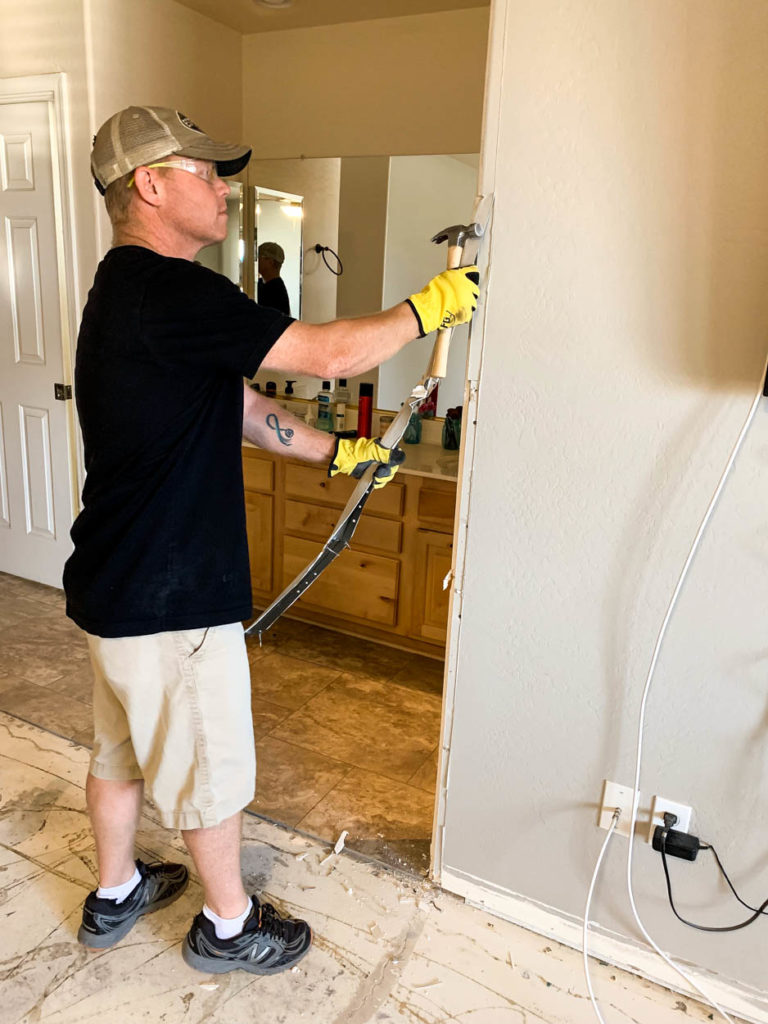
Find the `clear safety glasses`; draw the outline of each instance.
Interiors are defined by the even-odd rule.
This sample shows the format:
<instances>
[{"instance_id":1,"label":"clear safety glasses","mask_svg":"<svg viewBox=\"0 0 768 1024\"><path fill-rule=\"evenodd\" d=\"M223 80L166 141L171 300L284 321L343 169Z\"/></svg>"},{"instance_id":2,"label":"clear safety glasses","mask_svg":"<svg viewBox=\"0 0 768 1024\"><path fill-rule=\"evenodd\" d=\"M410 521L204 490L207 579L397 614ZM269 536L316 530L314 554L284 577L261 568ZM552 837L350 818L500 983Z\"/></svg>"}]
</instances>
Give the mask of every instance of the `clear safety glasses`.
<instances>
[{"instance_id":1,"label":"clear safety glasses","mask_svg":"<svg viewBox=\"0 0 768 1024\"><path fill-rule=\"evenodd\" d=\"M217 173L215 164L212 163L201 166L192 161L181 158L177 160L158 162L142 166L149 168L168 167L182 170L195 175L210 184L213 184L220 179ZM128 189L133 186L135 179L135 174L132 174L130 179L127 184Z\"/></svg>"}]
</instances>

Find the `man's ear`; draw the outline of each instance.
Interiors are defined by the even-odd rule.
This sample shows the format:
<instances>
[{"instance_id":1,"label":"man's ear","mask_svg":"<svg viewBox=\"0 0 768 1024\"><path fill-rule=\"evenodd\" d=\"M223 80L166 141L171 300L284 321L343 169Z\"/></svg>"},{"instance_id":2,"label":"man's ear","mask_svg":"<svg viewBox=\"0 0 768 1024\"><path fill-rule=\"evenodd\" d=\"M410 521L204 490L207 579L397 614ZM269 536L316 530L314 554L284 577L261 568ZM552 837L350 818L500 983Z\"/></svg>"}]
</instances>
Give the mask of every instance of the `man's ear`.
<instances>
[{"instance_id":1,"label":"man's ear","mask_svg":"<svg viewBox=\"0 0 768 1024\"><path fill-rule=\"evenodd\" d=\"M161 205L164 191L161 175L157 173L157 169L140 166L134 172L134 187L143 201L153 206Z\"/></svg>"}]
</instances>

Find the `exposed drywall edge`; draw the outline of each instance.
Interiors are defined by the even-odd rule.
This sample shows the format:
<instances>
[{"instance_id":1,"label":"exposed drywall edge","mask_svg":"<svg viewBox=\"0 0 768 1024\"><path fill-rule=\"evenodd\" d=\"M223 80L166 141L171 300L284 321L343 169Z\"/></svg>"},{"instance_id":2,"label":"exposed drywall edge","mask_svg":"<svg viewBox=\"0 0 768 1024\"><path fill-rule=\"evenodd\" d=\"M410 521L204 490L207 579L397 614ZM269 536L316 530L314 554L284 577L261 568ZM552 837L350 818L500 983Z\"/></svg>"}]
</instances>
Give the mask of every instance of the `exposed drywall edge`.
<instances>
[{"instance_id":1,"label":"exposed drywall edge","mask_svg":"<svg viewBox=\"0 0 768 1024\"><path fill-rule=\"evenodd\" d=\"M500 889L465 873L446 867L442 871L440 883L443 888L465 899L467 903L494 914L535 933L545 936L573 949L582 950L582 920L507 890ZM700 1002L701 996L693 990L683 987L677 974L649 948L638 945L615 933L593 926L590 931L589 949L592 956ZM768 994L703 970L687 962L680 961L681 967L725 1009L752 1024L768 1024Z\"/></svg>"},{"instance_id":2,"label":"exposed drywall edge","mask_svg":"<svg viewBox=\"0 0 768 1024\"><path fill-rule=\"evenodd\" d=\"M443 866L445 821L458 664L461 636L462 593L466 558L466 543L471 502L477 411L485 334L485 310L490 281L489 255L492 249L492 224L481 249L480 266L483 279L478 309L470 329L467 356L466 383L455 518L451 583L439 752L431 850L430 876L440 885ZM495 190L504 66L504 52L508 3L494 1L491 10L487 43L483 119L478 178L478 195L493 195Z\"/></svg>"}]
</instances>

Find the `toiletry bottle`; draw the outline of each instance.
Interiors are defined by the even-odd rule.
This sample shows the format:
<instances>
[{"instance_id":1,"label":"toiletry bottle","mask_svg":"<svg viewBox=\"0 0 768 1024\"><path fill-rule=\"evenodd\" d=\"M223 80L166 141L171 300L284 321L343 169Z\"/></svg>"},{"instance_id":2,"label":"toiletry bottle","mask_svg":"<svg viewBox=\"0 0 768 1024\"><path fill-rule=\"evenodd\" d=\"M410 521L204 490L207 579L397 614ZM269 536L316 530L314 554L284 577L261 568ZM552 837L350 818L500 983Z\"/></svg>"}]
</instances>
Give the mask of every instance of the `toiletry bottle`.
<instances>
[{"instance_id":1,"label":"toiletry bottle","mask_svg":"<svg viewBox=\"0 0 768 1024\"><path fill-rule=\"evenodd\" d=\"M349 388L347 386L347 379L338 378L335 393L336 400L334 422L335 420L335 430L338 432L346 430L346 407L349 403L351 399Z\"/></svg>"},{"instance_id":2,"label":"toiletry bottle","mask_svg":"<svg viewBox=\"0 0 768 1024\"><path fill-rule=\"evenodd\" d=\"M346 404L337 399L335 404L334 421L334 430L337 432L343 432L346 428Z\"/></svg>"},{"instance_id":3,"label":"toiletry bottle","mask_svg":"<svg viewBox=\"0 0 768 1024\"><path fill-rule=\"evenodd\" d=\"M322 389L317 396L317 419L315 425L317 429L332 433L334 429L332 413L332 401L333 395L330 385L330 381L322 381Z\"/></svg>"},{"instance_id":4,"label":"toiletry bottle","mask_svg":"<svg viewBox=\"0 0 768 1024\"><path fill-rule=\"evenodd\" d=\"M358 412L357 437L370 437L372 424L373 384L364 382L359 385Z\"/></svg>"}]
</instances>

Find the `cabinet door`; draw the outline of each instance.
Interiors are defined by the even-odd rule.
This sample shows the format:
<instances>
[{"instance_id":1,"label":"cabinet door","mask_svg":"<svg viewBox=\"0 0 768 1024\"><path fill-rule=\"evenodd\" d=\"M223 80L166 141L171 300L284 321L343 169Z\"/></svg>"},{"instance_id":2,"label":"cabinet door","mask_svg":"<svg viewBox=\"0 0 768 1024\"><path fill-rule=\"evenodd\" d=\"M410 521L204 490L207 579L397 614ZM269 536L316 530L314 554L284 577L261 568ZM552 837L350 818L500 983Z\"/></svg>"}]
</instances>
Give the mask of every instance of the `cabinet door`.
<instances>
[{"instance_id":1,"label":"cabinet door","mask_svg":"<svg viewBox=\"0 0 768 1024\"><path fill-rule=\"evenodd\" d=\"M256 590L270 593L273 586L273 549L274 545L273 526L273 497L269 495L246 491L245 500L249 554L252 587Z\"/></svg>"},{"instance_id":2,"label":"cabinet door","mask_svg":"<svg viewBox=\"0 0 768 1024\"><path fill-rule=\"evenodd\" d=\"M451 569L453 540L452 535L418 528L417 535L417 557L413 621L413 637L444 645L447 637L447 625L450 591L443 589L443 580Z\"/></svg>"},{"instance_id":3,"label":"cabinet door","mask_svg":"<svg viewBox=\"0 0 768 1024\"><path fill-rule=\"evenodd\" d=\"M396 624L399 572L399 562L394 559L347 549L342 553L300 599L302 605L313 607L330 615L353 618L359 622L368 622L380 625L392 626ZM287 586L320 551L318 543L285 534L284 540L283 565L283 586Z\"/></svg>"}]
</instances>

